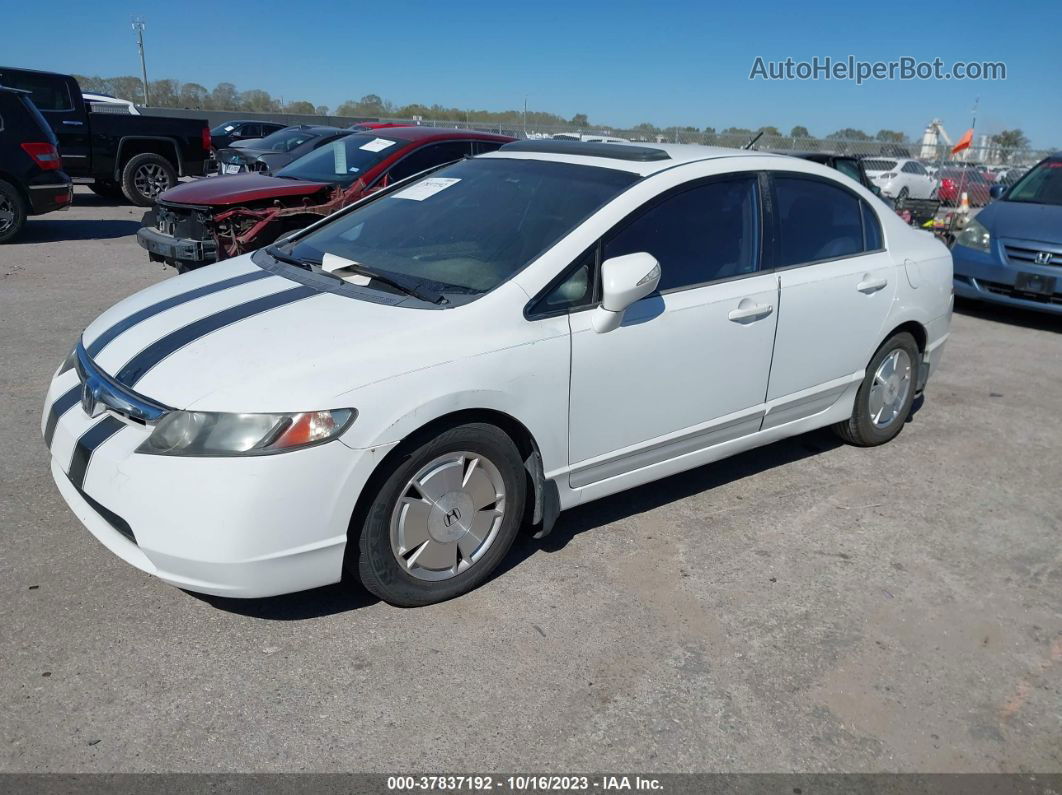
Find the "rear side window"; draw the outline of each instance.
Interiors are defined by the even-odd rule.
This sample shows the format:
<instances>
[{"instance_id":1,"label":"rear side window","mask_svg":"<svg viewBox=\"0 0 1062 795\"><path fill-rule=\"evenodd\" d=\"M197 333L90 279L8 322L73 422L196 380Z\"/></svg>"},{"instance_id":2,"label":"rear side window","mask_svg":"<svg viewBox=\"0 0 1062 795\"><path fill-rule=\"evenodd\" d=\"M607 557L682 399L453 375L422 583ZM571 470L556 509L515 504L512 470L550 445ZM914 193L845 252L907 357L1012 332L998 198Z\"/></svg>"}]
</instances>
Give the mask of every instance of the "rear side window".
<instances>
[{"instance_id":1,"label":"rear side window","mask_svg":"<svg viewBox=\"0 0 1062 795\"><path fill-rule=\"evenodd\" d=\"M869 251L874 251L883 249L883 238L880 223L875 212L865 201L860 202L863 220L864 236L864 250Z\"/></svg>"},{"instance_id":2,"label":"rear side window","mask_svg":"<svg viewBox=\"0 0 1062 795\"><path fill-rule=\"evenodd\" d=\"M472 154L477 155L495 151L500 148L503 142L493 141L472 141Z\"/></svg>"},{"instance_id":3,"label":"rear side window","mask_svg":"<svg viewBox=\"0 0 1062 795\"><path fill-rule=\"evenodd\" d=\"M835 162L835 166L836 170L847 176L857 182L862 184L863 180L860 172L858 162L853 160L839 158Z\"/></svg>"},{"instance_id":4,"label":"rear side window","mask_svg":"<svg viewBox=\"0 0 1062 795\"><path fill-rule=\"evenodd\" d=\"M66 82L46 75L38 75L30 73L18 72L14 73L4 73L0 78L0 82L7 86L31 92L32 101L39 109L49 111L66 111L73 110L73 105Z\"/></svg>"},{"instance_id":5,"label":"rear side window","mask_svg":"<svg viewBox=\"0 0 1062 795\"><path fill-rule=\"evenodd\" d=\"M752 176L706 183L665 198L624 226L606 241L602 260L645 250L661 263L660 291L668 290L751 273L757 270L759 227L756 179Z\"/></svg>"},{"instance_id":6,"label":"rear side window","mask_svg":"<svg viewBox=\"0 0 1062 795\"><path fill-rule=\"evenodd\" d=\"M860 199L848 191L825 181L789 176L774 176L779 239L779 266L791 266L855 254L863 251L863 225Z\"/></svg>"}]
</instances>

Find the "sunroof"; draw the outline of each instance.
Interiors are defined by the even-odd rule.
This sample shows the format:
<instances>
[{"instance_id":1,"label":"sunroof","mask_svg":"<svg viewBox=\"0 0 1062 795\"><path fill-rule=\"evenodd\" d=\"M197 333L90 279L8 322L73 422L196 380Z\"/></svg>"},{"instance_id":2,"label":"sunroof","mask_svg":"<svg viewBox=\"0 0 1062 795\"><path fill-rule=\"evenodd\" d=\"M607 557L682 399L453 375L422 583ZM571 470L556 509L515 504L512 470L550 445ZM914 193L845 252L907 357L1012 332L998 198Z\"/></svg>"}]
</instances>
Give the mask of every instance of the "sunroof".
<instances>
[{"instance_id":1,"label":"sunroof","mask_svg":"<svg viewBox=\"0 0 1062 795\"><path fill-rule=\"evenodd\" d=\"M666 151L656 148L610 143L599 143L551 139L538 139L536 140L522 140L503 145L500 151L531 152L589 156L631 161L646 162L667 160L671 158Z\"/></svg>"}]
</instances>

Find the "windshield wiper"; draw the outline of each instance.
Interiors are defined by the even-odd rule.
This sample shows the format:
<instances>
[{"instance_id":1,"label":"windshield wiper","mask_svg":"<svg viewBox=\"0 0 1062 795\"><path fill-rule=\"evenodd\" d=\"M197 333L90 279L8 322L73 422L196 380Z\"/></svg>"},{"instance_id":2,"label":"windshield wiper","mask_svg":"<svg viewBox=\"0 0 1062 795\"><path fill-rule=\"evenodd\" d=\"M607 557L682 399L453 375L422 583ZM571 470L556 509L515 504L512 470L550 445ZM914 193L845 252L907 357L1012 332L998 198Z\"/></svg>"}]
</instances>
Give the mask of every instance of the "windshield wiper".
<instances>
[{"instance_id":1,"label":"windshield wiper","mask_svg":"<svg viewBox=\"0 0 1062 795\"><path fill-rule=\"evenodd\" d=\"M418 286L414 286L368 268L356 263L351 262L342 267L343 270L361 275L388 285L406 294L426 302L436 304L448 303L447 299L440 293L424 289ZM334 273L329 273L337 278L343 278Z\"/></svg>"},{"instance_id":2,"label":"windshield wiper","mask_svg":"<svg viewBox=\"0 0 1062 795\"><path fill-rule=\"evenodd\" d=\"M303 259L281 252L274 243L264 248L266 252L275 259L290 264L306 269L310 269L315 266L320 266L320 262L308 259Z\"/></svg>"}]
</instances>

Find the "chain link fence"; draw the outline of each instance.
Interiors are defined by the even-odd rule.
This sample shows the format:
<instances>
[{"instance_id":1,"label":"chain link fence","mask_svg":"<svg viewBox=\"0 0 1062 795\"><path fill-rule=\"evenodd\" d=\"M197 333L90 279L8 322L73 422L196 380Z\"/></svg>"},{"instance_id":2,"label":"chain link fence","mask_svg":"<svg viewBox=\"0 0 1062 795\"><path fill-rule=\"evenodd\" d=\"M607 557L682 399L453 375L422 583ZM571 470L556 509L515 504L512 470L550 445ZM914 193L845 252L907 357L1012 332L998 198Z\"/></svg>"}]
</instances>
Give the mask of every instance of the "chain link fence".
<instances>
[{"instance_id":1,"label":"chain link fence","mask_svg":"<svg viewBox=\"0 0 1062 795\"><path fill-rule=\"evenodd\" d=\"M476 130L520 138L544 138L561 137L579 140L622 140L653 143L685 143L737 148L744 148L756 134L752 133L716 133L677 128L654 130L609 128L578 128L570 126L525 126L518 121L451 120L348 117L165 108L139 108L141 113L205 119L211 127L235 119L271 121L288 125L313 124L344 127L361 122L378 121L414 125ZM752 146L759 151L804 153L815 152L861 156L870 155L917 159L928 165L941 166L978 164L1000 171L1028 168L1049 154L1050 150L1002 147L992 142L991 136L977 135L971 147L955 156L951 155L951 144L938 138L903 141L779 136L764 134Z\"/></svg>"}]
</instances>

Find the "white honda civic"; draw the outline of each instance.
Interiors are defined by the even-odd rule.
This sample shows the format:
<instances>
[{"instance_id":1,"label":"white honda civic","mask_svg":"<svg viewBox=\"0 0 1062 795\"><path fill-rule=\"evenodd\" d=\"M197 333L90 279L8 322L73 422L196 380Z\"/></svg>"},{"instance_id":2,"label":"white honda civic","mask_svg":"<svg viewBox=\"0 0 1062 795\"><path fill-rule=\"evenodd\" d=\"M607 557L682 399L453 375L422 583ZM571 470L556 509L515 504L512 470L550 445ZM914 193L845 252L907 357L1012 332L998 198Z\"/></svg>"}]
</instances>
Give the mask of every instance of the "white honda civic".
<instances>
[{"instance_id":1,"label":"white honda civic","mask_svg":"<svg viewBox=\"0 0 1062 795\"><path fill-rule=\"evenodd\" d=\"M882 444L901 432L915 398L939 364L951 317L953 264L948 250L931 235L907 227L871 193L829 168L789 157L704 147L541 140L517 142L385 189L271 247L162 282L118 303L89 325L48 389L42 424L55 482L74 513L103 544L130 564L184 589L226 596L263 597L338 582L345 568L377 596L397 605L421 605L453 597L482 583L502 560L521 527L544 535L564 509L825 425L856 445Z\"/></svg>"}]
</instances>

